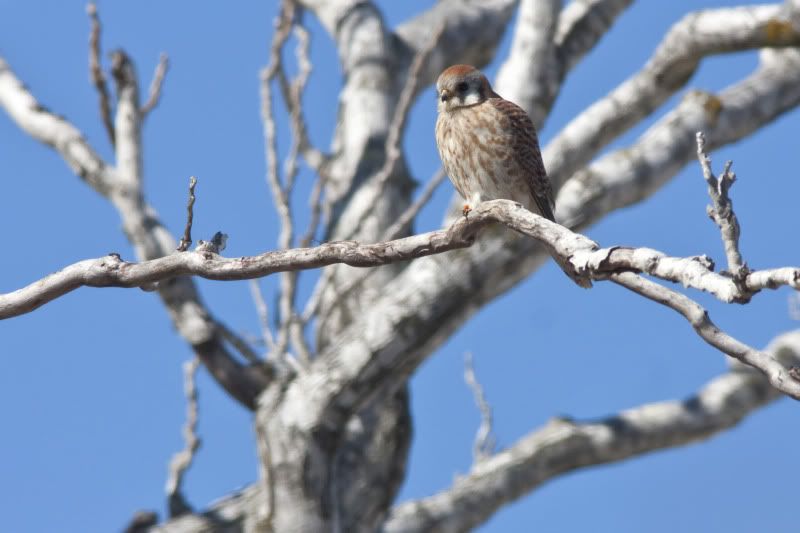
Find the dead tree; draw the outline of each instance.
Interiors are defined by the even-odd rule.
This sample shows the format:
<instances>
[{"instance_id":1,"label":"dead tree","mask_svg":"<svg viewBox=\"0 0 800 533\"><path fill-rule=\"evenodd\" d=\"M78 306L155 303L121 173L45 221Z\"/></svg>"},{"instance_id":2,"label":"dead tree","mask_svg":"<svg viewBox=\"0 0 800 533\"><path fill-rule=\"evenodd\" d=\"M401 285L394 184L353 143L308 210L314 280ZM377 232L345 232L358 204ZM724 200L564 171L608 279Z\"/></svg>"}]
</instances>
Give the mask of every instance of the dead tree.
<instances>
[{"instance_id":1,"label":"dead tree","mask_svg":"<svg viewBox=\"0 0 800 533\"><path fill-rule=\"evenodd\" d=\"M411 235L412 222L444 175L438 173L415 199L401 139L410 105L444 67L455 63L488 64L511 17L519 10L510 53L504 58L495 86L500 94L524 107L541 127L571 71L610 29L633 0L492 0L479 3L445 0L395 28L388 27L374 3L361 0L284 0L262 78L262 114L269 182L281 224L278 249L252 257L225 258L222 233L190 250L195 181L190 186L186 228L178 244L142 191L142 123L157 105L167 70L166 55L158 65L146 99L142 98L133 62L122 50L114 53L110 74L115 86L113 98L100 62L100 21L91 5L90 70L99 98L100 115L114 149L115 162L105 161L72 123L44 107L0 58L0 104L22 131L55 149L80 179L116 207L137 258L131 262L115 254L78 262L16 291L0 295L0 319L23 314L80 287L136 287L158 293L176 329L212 376L238 403L256 413L255 435L260 457L259 482L201 512L192 510L181 494L181 479L197 448L195 362L186 365L187 448L172 461L168 491L170 519L157 525L152 515L138 516L129 530L180 531L465 531L484 522L498 509L558 475L586 466L623 460L649 451L688 444L726 429L782 394L800 400L800 332L781 334L764 350L748 346L717 326L690 294L701 290L726 303L746 303L765 289L800 288L800 268L749 269L738 250L739 227L728 192L735 178L729 164L717 175L706 153L746 137L800 104L800 2L692 12L672 27L643 68L572 119L543 150L546 165L557 192L558 225L503 199L483 203L466 218L448 216L442 230ZM595 422L555 420L495 454L486 442L491 419L470 366L467 376L485 415L472 470L439 494L416 501L394 503L405 472L412 423L406 386L416 369L477 310L535 272L552 255L572 280L583 286L609 281L681 314L702 339L733 359L730 370L710 380L686 402L669 401L643 405ZM673 257L652 249L594 242L578 232L612 212L650 196L696 156L711 199L709 215L719 227L727 262L720 272L708 256ZM312 68L304 16L315 16L336 43L345 80L331 151L326 152L310 144L302 96ZM273 274L281 276L275 327L266 319L267 305L256 285L253 292L263 319L264 355L217 320L200 297L192 276L221 280L254 279ZM689 90L678 104L624 150L603 150L684 88L701 62L710 55L760 48L758 69L717 94ZM300 158L318 173L310 201L310 225L300 230L290 208ZM293 142L286 171L279 170L273 103L273 91L280 91L293 127ZM298 302L297 283L302 270L324 268L309 302ZM292 33L298 44L299 75L290 79L283 64L283 51ZM496 229L503 224L522 236Z\"/></svg>"}]
</instances>

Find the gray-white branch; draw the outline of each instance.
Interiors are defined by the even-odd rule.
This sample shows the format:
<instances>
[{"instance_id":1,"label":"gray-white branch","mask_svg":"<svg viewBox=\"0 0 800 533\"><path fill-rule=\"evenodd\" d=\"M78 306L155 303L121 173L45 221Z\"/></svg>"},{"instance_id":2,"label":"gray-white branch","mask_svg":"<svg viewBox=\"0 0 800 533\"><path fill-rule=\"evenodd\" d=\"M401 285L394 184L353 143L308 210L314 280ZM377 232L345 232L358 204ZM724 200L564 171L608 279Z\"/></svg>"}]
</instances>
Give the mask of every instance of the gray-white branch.
<instances>
[{"instance_id":1,"label":"gray-white branch","mask_svg":"<svg viewBox=\"0 0 800 533\"><path fill-rule=\"evenodd\" d=\"M597 421L585 422L557 419L522 438L509 448L474 466L469 473L457 479L452 487L428 498L402 503L394 508L381 531L385 533L413 533L429 531L466 531L486 521L500 506L512 502L559 475L585 467L619 461L648 452L706 439L737 424L748 414L778 397L763 376L748 369L735 368L715 378L702 387L698 393L682 401L668 401L646 404ZM774 358L782 358L787 365L800 364L800 330L776 337L764 351Z\"/></svg>"},{"instance_id":2,"label":"gray-white branch","mask_svg":"<svg viewBox=\"0 0 800 533\"><path fill-rule=\"evenodd\" d=\"M188 251L137 263L124 261L116 254L78 262L16 291L0 295L0 320L29 312L79 287L138 287L184 275L193 275L214 280L234 280L253 279L280 272L303 270L335 264L343 264L355 267L372 267L405 261L471 246L478 231L492 222L499 222L542 243L555 256L563 262L569 276L589 280L603 280L610 274L620 272L639 272L710 293L725 302L734 302L741 297L741 290L730 278L713 272L713 263L705 256L681 258L671 257L652 249L617 246L602 249L593 241L560 225L541 218L508 199L481 203L468 217L458 219L449 228L384 242L364 244L353 241L334 241L315 247L270 251L254 256L226 258L204 250ZM745 290L753 292L784 286L800 289L800 269L793 266L752 272L743 282Z\"/></svg>"},{"instance_id":3,"label":"gray-white branch","mask_svg":"<svg viewBox=\"0 0 800 533\"><path fill-rule=\"evenodd\" d=\"M557 187L587 163L605 146L655 110L688 81L705 56L756 48L797 46L800 42L800 32L785 18L781 4L714 9L689 14L671 28L645 66L603 98L594 103L571 121L549 144L543 153L548 170Z\"/></svg>"}]
</instances>

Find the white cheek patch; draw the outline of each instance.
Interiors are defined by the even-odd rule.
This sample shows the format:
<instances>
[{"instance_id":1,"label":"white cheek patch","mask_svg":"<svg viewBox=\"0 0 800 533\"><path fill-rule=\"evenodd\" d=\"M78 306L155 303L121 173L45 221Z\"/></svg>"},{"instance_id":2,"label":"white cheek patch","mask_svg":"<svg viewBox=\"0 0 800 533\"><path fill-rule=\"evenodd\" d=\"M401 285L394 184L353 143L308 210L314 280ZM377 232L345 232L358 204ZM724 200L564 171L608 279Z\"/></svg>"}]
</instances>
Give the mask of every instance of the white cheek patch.
<instances>
[{"instance_id":1,"label":"white cheek patch","mask_svg":"<svg viewBox=\"0 0 800 533\"><path fill-rule=\"evenodd\" d=\"M479 93L476 91L471 91L465 95L465 96L462 100L462 105L467 106L474 105L480 103L481 99Z\"/></svg>"}]
</instances>

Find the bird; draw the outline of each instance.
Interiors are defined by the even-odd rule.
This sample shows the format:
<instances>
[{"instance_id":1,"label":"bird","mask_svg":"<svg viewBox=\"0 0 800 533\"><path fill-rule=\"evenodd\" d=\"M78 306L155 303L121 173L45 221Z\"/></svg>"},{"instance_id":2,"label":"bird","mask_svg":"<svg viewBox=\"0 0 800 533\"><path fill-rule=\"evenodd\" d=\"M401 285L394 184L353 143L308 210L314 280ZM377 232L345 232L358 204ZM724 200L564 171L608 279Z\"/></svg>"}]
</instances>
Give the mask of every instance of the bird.
<instances>
[{"instance_id":1,"label":"bird","mask_svg":"<svg viewBox=\"0 0 800 533\"><path fill-rule=\"evenodd\" d=\"M460 64L447 67L437 79L438 113L435 130L436 143L446 173L465 202L462 211L464 217L483 200L506 199L517 202L527 209L555 222L552 186L544 166L534 125L526 112L519 106L495 93L485 75L474 66Z\"/></svg>"}]
</instances>

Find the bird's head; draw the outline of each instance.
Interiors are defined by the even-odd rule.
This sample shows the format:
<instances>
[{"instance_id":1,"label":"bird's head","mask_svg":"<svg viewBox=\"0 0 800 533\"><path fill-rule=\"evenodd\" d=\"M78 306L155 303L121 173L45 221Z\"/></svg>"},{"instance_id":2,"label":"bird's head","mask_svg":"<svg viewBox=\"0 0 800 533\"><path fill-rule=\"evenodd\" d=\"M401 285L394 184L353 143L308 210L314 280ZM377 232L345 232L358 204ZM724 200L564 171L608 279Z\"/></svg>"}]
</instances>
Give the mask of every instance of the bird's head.
<instances>
[{"instance_id":1,"label":"bird's head","mask_svg":"<svg viewBox=\"0 0 800 533\"><path fill-rule=\"evenodd\" d=\"M495 95L486 77L477 69L470 65L453 65L443 71L437 81L438 108L440 112L452 111L458 108L476 105Z\"/></svg>"}]
</instances>

